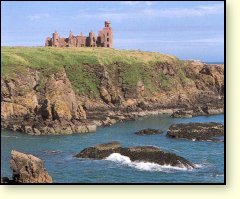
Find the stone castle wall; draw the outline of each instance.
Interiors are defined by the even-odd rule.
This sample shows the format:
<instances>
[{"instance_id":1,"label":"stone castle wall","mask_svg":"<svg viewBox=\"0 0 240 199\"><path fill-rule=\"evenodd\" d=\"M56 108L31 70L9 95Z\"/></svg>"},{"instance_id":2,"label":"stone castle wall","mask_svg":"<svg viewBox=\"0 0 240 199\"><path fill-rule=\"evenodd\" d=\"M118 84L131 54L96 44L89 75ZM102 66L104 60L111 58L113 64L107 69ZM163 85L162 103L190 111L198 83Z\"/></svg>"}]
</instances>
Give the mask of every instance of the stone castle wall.
<instances>
[{"instance_id":1,"label":"stone castle wall","mask_svg":"<svg viewBox=\"0 0 240 199\"><path fill-rule=\"evenodd\" d=\"M67 38L61 38L58 33L58 32L55 31L52 36L52 38L48 37L47 37L45 42L45 46L60 47L106 47L113 48L113 32L109 21L105 21L105 27L100 31L99 32L97 38L94 33L93 31L89 32L89 36L83 36L82 32L80 35L74 36L70 30L69 37Z\"/></svg>"}]
</instances>

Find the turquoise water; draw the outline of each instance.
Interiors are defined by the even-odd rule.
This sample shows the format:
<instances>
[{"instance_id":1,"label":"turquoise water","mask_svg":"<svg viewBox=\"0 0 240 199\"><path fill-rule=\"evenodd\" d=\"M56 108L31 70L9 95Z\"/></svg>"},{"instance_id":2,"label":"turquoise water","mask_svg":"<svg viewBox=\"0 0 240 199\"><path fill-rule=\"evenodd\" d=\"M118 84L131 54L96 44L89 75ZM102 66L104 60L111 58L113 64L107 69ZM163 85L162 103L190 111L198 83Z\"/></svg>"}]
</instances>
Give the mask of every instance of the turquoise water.
<instances>
[{"instance_id":1,"label":"turquoise water","mask_svg":"<svg viewBox=\"0 0 240 199\"><path fill-rule=\"evenodd\" d=\"M2 130L1 135L1 176L11 176L12 173L9 167L10 151L13 149L32 154L44 160L45 166L52 177L55 183L224 183L224 142L196 142L185 140L172 139L165 136L168 128L171 124L186 122L224 122L224 115L214 115L212 116L200 116L187 119L179 118L172 118L165 116L158 116L146 118L141 118L135 121L128 121L116 124L109 127L102 127L98 128L96 133L84 134L78 134L62 136L34 136ZM191 170L181 170L169 167L160 167L159 165L143 163L131 163L124 157L118 156L109 160L101 160L79 159L72 156L85 148L96 144L109 142L112 141L118 141L125 147L131 146L148 145L157 146L164 150L175 153L189 160L198 165L198 168ZM164 130L164 134L158 135L139 136L134 134L134 132L145 128L159 128Z\"/></svg>"}]
</instances>

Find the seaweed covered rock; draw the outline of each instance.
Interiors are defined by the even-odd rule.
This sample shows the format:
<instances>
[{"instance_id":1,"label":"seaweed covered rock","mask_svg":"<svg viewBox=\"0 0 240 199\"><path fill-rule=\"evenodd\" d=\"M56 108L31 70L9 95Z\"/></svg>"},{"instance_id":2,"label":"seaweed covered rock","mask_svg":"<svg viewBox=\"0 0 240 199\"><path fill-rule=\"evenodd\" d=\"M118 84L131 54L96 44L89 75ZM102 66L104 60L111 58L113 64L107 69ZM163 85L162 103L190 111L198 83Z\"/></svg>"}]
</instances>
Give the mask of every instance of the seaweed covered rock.
<instances>
[{"instance_id":1,"label":"seaweed covered rock","mask_svg":"<svg viewBox=\"0 0 240 199\"><path fill-rule=\"evenodd\" d=\"M150 146L140 146L125 148L121 147L120 143L116 142L110 142L112 143L101 144L91 147L87 148L83 150L74 157L83 158L100 159L104 159L111 155L113 153L118 153L125 156L129 157L131 161L139 161L155 163L161 165L168 165L176 167L191 169L195 167L195 165L184 158L176 155L176 154L164 151L156 147Z\"/></svg>"},{"instance_id":2,"label":"seaweed covered rock","mask_svg":"<svg viewBox=\"0 0 240 199\"><path fill-rule=\"evenodd\" d=\"M195 167L194 164L193 164L184 158L176 155L176 154L164 151L156 147L150 146L136 146L138 147L122 148L121 153L122 155L127 156L132 160L130 161L140 161L147 162L156 163L160 165L168 165L176 167L185 168L186 168L190 169Z\"/></svg>"},{"instance_id":3,"label":"seaweed covered rock","mask_svg":"<svg viewBox=\"0 0 240 199\"><path fill-rule=\"evenodd\" d=\"M150 135L161 134L164 132L162 130L158 129L152 129L148 128L150 129L145 129L135 132L136 135Z\"/></svg>"},{"instance_id":4,"label":"seaweed covered rock","mask_svg":"<svg viewBox=\"0 0 240 199\"><path fill-rule=\"evenodd\" d=\"M224 128L223 124L219 123L211 122L209 123L189 123L183 124L185 123L171 125L167 133L167 136L173 138L178 138L189 139L194 141L196 140L201 141L208 140L217 141L221 141L218 139L213 137L222 136L224 135Z\"/></svg>"},{"instance_id":5,"label":"seaweed covered rock","mask_svg":"<svg viewBox=\"0 0 240 199\"><path fill-rule=\"evenodd\" d=\"M119 153L121 149L121 146L119 142L113 141L115 142L112 142L104 144L100 144L93 146L95 147L90 147L83 150L74 157L83 158L87 158L102 159L107 157L112 153Z\"/></svg>"}]
</instances>

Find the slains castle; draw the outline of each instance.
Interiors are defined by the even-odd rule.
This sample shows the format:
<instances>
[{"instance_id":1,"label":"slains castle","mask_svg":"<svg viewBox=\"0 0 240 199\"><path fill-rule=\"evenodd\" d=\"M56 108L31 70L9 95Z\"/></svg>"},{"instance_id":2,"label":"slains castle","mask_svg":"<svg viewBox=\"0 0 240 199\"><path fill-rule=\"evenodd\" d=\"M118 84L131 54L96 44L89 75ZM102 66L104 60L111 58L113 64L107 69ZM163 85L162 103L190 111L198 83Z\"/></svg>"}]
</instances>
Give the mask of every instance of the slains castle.
<instances>
[{"instance_id":1,"label":"slains castle","mask_svg":"<svg viewBox=\"0 0 240 199\"><path fill-rule=\"evenodd\" d=\"M113 34L111 26L110 28L110 23L109 21L105 21L105 27L100 31L99 32L97 38L95 35L92 31L90 33L89 31L89 36L83 36L82 33L80 35L76 36L73 35L71 31L70 30L69 37L67 38L60 38L59 34L55 31L53 34L52 38L48 37L49 38L46 38L45 46L60 47L107 47L112 48L113 46Z\"/></svg>"}]
</instances>

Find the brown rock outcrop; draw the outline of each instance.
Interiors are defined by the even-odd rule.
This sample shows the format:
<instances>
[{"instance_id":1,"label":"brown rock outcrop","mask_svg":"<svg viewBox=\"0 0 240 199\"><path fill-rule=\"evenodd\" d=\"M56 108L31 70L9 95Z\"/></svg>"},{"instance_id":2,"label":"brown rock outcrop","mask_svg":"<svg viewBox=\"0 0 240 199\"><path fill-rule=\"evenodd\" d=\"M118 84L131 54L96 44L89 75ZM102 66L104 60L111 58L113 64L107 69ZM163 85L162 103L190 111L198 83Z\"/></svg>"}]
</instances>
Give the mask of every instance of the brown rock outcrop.
<instances>
[{"instance_id":1,"label":"brown rock outcrop","mask_svg":"<svg viewBox=\"0 0 240 199\"><path fill-rule=\"evenodd\" d=\"M20 183L52 183L52 178L48 173L44 167L43 165L43 161L40 159L32 155L28 154L26 154L13 150L11 154L10 166L13 172L12 180L6 177L2 178L2 182L5 183L11 183L15 184Z\"/></svg>"},{"instance_id":2,"label":"brown rock outcrop","mask_svg":"<svg viewBox=\"0 0 240 199\"><path fill-rule=\"evenodd\" d=\"M1 93L1 122L2 128L7 128L16 131L21 131L32 135L49 134L61 134L65 133L67 134L88 132L88 123L86 123L86 113L82 106L82 102L78 101L73 90L70 82L66 75L65 71L59 72L52 75L46 79L41 81L45 82L44 88L39 82L38 73L29 70L26 76L19 74L17 78L17 81L1 79L1 87L3 90ZM91 126L90 130L93 131L95 127Z\"/></svg>"}]
</instances>

